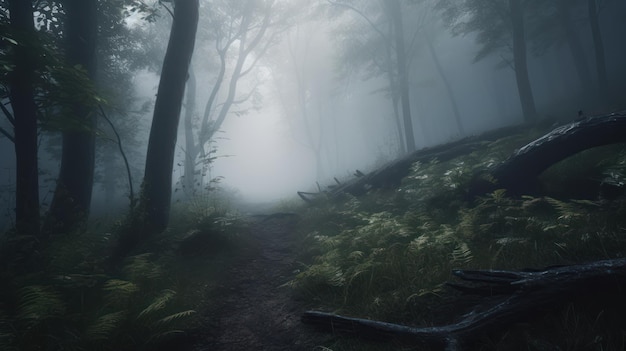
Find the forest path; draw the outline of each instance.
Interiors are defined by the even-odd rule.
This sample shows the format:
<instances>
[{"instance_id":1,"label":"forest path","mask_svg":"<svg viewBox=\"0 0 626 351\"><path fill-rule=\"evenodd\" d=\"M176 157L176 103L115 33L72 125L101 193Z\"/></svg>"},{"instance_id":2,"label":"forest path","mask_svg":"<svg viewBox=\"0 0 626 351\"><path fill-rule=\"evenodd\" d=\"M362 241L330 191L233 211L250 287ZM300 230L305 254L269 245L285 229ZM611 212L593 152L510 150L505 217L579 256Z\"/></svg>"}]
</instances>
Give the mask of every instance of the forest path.
<instances>
[{"instance_id":1,"label":"forest path","mask_svg":"<svg viewBox=\"0 0 626 351\"><path fill-rule=\"evenodd\" d=\"M298 241L294 232L298 217L291 214L275 214L268 216L259 216L251 217L251 241L243 248L231 266L226 267L225 279L220 284L216 295L223 298L208 315L203 316L212 327L193 348L194 351L205 350L217 351L222 350L266 350L270 351L289 350L314 350L316 345L320 345L325 337L300 323L300 316L304 310L303 306L293 299L291 290L283 285L294 277L294 271L300 267L296 260Z\"/></svg>"}]
</instances>

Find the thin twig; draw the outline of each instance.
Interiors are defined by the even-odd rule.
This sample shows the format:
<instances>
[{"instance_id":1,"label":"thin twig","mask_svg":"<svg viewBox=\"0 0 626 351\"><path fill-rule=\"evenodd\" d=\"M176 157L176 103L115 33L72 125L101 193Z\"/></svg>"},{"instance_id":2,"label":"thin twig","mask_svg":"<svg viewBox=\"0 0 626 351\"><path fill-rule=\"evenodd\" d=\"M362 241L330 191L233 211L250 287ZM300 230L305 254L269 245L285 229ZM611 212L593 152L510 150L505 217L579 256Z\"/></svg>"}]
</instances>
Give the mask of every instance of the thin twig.
<instances>
[{"instance_id":1,"label":"thin twig","mask_svg":"<svg viewBox=\"0 0 626 351\"><path fill-rule=\"evenodd\" d=\"M129 185L130 193L129 197L130 201L130 205L131 209L135 207L135 198L133 188L132 177L130 169L128 160L124 151L122 145L121 139L115 127L111 121L107 116L104 110L101 105L98 105L100 111L102 116L111 127L116 137L117 141L118 147L122 156L126 167Z\"/></svg>"},{"instance_id":2,"label":"thin twig","mask_svg":"<svg viewBox=\"0 0 626 351\"><path fill-rule=\"evenodd\" d=\"M174 14L172 10L163 3L163 1L159 0L159 4L165 8L167 12L171 15L172 19L174 19Z\"/></svg>"}]
</instances>

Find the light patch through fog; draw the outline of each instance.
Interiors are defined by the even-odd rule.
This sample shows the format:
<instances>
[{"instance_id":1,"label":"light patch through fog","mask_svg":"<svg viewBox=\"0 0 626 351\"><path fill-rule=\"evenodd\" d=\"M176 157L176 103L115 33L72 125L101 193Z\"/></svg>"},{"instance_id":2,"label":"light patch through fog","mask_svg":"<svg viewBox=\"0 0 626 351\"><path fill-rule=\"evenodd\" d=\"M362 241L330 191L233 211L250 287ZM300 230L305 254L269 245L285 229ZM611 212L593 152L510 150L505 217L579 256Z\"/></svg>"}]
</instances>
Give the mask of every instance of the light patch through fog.
<instances>
[{"instance_id":1,"label":"light patch through fog","mask_svg":"<svg viewBox=\"0 0 626 351\"><path fill-rule=\"evenodd\" d=\"M213 165L212 176L221 176L225 178L221 183L238 189L247 200L258 201L272 200L295 196L297 190L309 190L315 183L315 176L314 160L310 150L303 146L293 141L287 124L278 112L269 107L258 111L253 111L243 117L230 116L225 120L217 141L218 156L229 156L217 158Z\"/></svg>"}]
</instances>

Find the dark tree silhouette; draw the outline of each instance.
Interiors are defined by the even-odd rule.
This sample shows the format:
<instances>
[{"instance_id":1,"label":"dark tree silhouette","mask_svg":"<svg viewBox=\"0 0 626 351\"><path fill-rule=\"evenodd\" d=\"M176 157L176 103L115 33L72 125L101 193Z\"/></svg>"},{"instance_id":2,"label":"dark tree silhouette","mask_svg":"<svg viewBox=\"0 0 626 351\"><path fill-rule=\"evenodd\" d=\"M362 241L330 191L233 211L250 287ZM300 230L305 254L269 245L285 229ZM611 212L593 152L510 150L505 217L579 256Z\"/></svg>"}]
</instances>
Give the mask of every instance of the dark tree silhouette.
<instances>
[{"instance_id":1,"label":"dark tree silhouette","mask_svg":"<svg viewBox=\"0 0 626 351\"><path fill-rule=\"evenodd\" d=\"M33 78L34 72L34 58L28 47L28 43L34 40L35 34L32 5L30 1L16 0L9 1L11 27L19 37L15 49L15 68L10 75L10 97L13 114L12 119L14 126L14 139L16 159L16 230L21 234L39 235L39 197L37 147L37 112L34 100Z\"/></svg>"},{"instance_id":2,"label":"dark tree silhouette","mask_svg":"<svg viewBox=\"0 0 626 351\"><path fill-rule=\"evenodd\" d=\"M558 18L565 33L565 37L571 53L576 71L580 81L583 93L587 96L591 96L595 97L595 91L592 77L587 58L585 48L578 33L577 26L572 17L572 2L567 0L560 0L557 4L557 8Z\"/></svg>"},{"instance_id":3,"label":"dark tree silhouette","mask_svg":"<svg viewBox=\"0 0 626 351\"><path fill-rule=\"evenodd\" d=\"M145 211L144 229L148 231L161 231L165 229L169 221L169 215L171 196L173 162L181 109L190 63L194 48L199 14L199 0L175 0L174 5L174 17L168 45L163 64L149 139L142 193L139 207Z\"/></svg>"},{"instance_id":4,"label":"dark tree silhouette","mask_svg":"<svg viewBox=\"0 0 626 351\"><path fill-rule=\"evenodd\" d=\"M89 106L81 102L76 102L69 112L74 123L63 131L61 166L54 195L44 229L48 233L61 233L74 228L88 218L92 193L95 156L95 135L96 121L93 106ZM97 0L67 0L64 4L66 16L65 28L66 42L66 58L68 65L84 69L87 75L93 80L96 68L97 14Z\"/></svg>"},{"instance_id":5,"label":"dark tree silhouette","mask_svg":"<svg viewBox=\"0 0 626 351\"><path fill-rule=\"evenodd\" d=\"M606 67L604 48L604 46L598 18L597 1L595 0L588 0L588 12L594 47L595 59L601 97L605 101L611 101L611 93L609 89Z\"/></svg>"},{"instance_id":6,"label":"dark tree silhouette","mask_svg":"<svg viewBox=\"0 0 626 351\"><path fill-rule=\"evenodd\" d=\"M499 50L507 53L503 56L504 62L514 69L520 102L525 121L530 122L536 120L537 113L528 72L527 59L527 21L529 17L529 2L520 0L500 0L496 1L466 0L462 1L452 0L440 0L436 7L441 10L444 19L454 35L477 32L476 40L480 45L480 49L474 58L476 62ZM509 51L513 55L512 59L508 57Z\"/></svg>"},{"instance_id":7,"label":"dark tree silhouette","mask_svg":"<svg viewBox=\"0 0 626 351\"><path fill-rule=\"evenodd\" d=\"M509 9L511 18L513 38L513 53L515 72L517 85L524 118L528 122L536 119L537 113L528 73L527 60L527 56L524 20L524 11L520 0L509 0Z\"/></svg>"}]
</instances>

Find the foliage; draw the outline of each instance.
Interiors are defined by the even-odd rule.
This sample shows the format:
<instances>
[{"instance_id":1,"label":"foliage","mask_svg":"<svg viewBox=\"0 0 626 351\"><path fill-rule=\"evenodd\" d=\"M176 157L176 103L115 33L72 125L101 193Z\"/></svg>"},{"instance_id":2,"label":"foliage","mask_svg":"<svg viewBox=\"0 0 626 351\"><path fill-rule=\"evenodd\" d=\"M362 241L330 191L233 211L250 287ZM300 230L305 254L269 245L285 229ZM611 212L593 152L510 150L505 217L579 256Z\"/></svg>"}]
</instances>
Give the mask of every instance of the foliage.
<instances>
[{"instance_id":1,"label":"foliage","mask_svg":"<svg viewBox=\"0 0 626 351\"><path fill-rule=\"evenodd\" d=\"M584 199L569 199L562 193L539 197L529 196L511 197L502 188L472 200L467 199L465 191L477 170L488 168L501 161L525 140L531 140L531 135L521 134L490 143L470 155L444 162L415 163L410 174L395 191L373 192L361 198L337 199L306 209L300 229L304 237L306 250L303 254L306 265L290 284L298 294L320 308L333 310L341 313L394 322L422 325L451 323L459 312L444 312L452 293L442 285L451 278L451 269L517 269L583 262L591 260L621 257L626 253L626 240L623 236L626 200L618 195L609 200L598 196ZM611 174L611 179L623 179L624 147L614 147L586 155L584 164L595 163L598 174ZM567 179L587 176L585 172L550 172L554 174L543 179L545 190ZM581 164L579 158L573 157L554 167L574 169ZM566 341L553 338L549 340L559 346ZM525 341L539 339L538 335L531 334ZM342 343L338 349L351 349ZM608 342L597 341L606 346Z\"/></svg>"},{"instance_id":2,"label":"foliage","mask_svg":"<svg viewBox=\"0 0 626 351\"><path fill-rule=\"evenodd\" d=\"M35 75L34 88L41 126L47 130L61 130L86 128L83 121L74 118L72 113L68 113L77 102L92 108L104 102L103 98L96 93L95 87L82 66L71 66L66 63L61 54L56 38L50 34L42 31L38 32L34 35L27 35L13 30L6 23L0 23L0 27L4 32L0 52L4 58L0 60L0 98L4 99L8 98L7 80L10 72L14 69L13 53L18 45L24 46L27 51L34 57Z\"/></svg>"},{"instance_id":3,"label":"foliage","mask_svg":"<svg viewBox=\"0 0 626 351\"><path fill-rule=\"evenodd\" d=\"M477 62L494 53L499 53L502 59L501 67L512 67L512 25L508 0L487 1L477 0L466 0L460 1L444 0L438 2L436 7L441 13L443 19L453 35L465 35L471 33L476 33L476 42L481 46L473 61ZM549 47L564 42L564 36L557 17L556 3L573 8L579 6L580 2L572 1L552 2L529 0L522 1L527 40L531 45L532 53L538 56L544 55Z\"/></svg>"},{"instance_id":4,"label":"foliage","mask_svg":"<svg viewBox=\"0 0 626 351\"><path fill-rule=\"evenodd\" d=\"M167 283L166 272L156 256L145 254L130 257L117 277L104 273L103 259L96 259L98 252L106 248L103 241L96 239L103 234L74 234L66 240L58 240L45 254L49 261L48 270L30 275L15 275L15 287L3 294L1 330L3 349L28 350L43 347L50 349L145 349L174 333L182 333L178 326L194 314L194 310L179 310L184 303L176 300L176 291L158 288ZM16 301L17 308L13 310L6 303L12 300Z\"/></svg>"},{"instance_id":5,"label":"foliage","mask_svg":"<svg viewBox=\"0 0 626 351\"><path fill-rule=\"evenodd\" d=\"M4 234L1 246L3 254L1 278L8 283L0 294L0 347L4 350L66 349L75 350L142 350L153 349L161 343L184 336L198 324L198 313L208 308L211 290L206 285L219 274L221 265L212 261L221 255L226 255L236 247L219 240L212 240L207 245L213 245L210 251L189 257L180 249L189 233L198 232L210 237L227 238L232 244L246 229L243 221L235 212L228 210L228 202L224 200L210 200L207 195L204 202L199 199L175 212L173 226L165 233L150 239L142 247L142 251L126 258L119 268L111 268L108 260L113 234L98 226L83 232L75 232L56 237L52 244L37 255L39 263L26 272L20 256L10 254L10 250L23 244L13 242L11 233ZM113 227L113 233L129 229L121 221Z\"/></svg>"}]
</instances>

